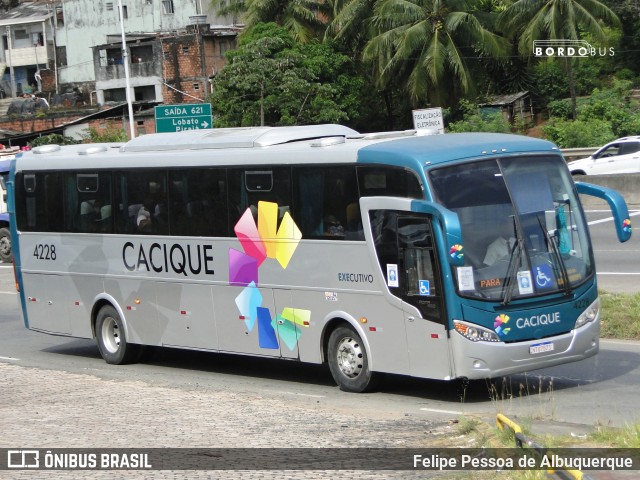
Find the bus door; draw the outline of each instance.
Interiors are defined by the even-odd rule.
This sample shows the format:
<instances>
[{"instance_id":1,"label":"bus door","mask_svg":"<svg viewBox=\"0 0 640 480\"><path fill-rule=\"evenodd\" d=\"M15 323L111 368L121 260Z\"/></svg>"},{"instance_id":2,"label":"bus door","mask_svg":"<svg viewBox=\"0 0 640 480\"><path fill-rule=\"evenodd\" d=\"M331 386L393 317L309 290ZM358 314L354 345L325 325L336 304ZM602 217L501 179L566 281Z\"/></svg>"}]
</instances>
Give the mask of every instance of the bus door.
<instances>
[{"instance_id":1,"label":"bus door","mask_svg":"<svg viewBox=\"0 0 640 480\"><path fill-rule=\"evenodd\" d=\"M442 209L424 201L400 198L380 197L369 197L360 200L367 237L371 233L371 241L389 294L401 300L403 318L405 323L406 341L410 365L409 375L430 378L448 378L451 374L451 367L442 277L442 269L438 259L436 244L433 232L434 216L429 212L434 211L439 214Z\"/></svg>"},{"instance_id":2,"label":"bus door","mask_svg":"<svg viewBox=\"0 0 640 480\"><path fill-rule=\"evenodd\" d=\"M414 376L445 379L451 375L448 335L445 327L446 319L440 267L433 238L431 217L425 214L408 216L397 216L398 274L399 293L403 302L404 315L410 364L410 375Z\"/></svg>"}]
</instances>

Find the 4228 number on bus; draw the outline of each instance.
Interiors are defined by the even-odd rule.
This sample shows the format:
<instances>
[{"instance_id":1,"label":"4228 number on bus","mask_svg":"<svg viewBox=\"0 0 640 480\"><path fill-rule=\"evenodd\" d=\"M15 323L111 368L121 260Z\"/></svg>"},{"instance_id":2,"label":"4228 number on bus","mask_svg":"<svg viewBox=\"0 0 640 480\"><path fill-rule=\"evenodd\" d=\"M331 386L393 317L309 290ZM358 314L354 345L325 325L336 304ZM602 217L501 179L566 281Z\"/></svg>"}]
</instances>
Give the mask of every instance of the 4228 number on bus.
<instances>
[{"instance_id":1,"label":"4228 number on bus","mask_svg":"<svg viewBox=\"0 0 640 480\"><path fill-rule=\"evenodd\" d=\"M36 258L40 260L56 260L57 255L56 254L56 250L55 245L51 244L36 244L33 255Z\"/></svg>"}]
</instances>

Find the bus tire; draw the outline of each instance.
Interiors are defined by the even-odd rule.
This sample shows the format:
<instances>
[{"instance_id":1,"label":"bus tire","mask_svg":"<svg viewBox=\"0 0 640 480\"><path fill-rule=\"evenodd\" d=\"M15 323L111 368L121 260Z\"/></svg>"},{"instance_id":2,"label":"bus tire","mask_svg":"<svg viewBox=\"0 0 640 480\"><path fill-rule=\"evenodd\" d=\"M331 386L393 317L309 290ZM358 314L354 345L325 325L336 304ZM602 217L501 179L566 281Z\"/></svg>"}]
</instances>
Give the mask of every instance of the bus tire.
<instances>
[{"instance_id":1,"label":"bus tire","mask_svg":"<svg viewBox=\"0 0 640 480\"><path fill-rule=\"evenodd\" d=\"M0 229L0 261L6 263L10 263L12 260L11 245L11 241L10 232L8 228L4 227Z\"/></svg>"},{"instance_id":2,"label":"bus tire","mask_svg":"<svg viewBox=\"0 0 640 480\"><path fill-rule=\"evenodd\" d=\"M132 344L127 342L125 332L124 325L116 309L109 305L105 305L100 309L96 318L96 338L100 354L107 363L120 365L130 363L137 360L141 351L140 345Z\"/></svg>"},{"instance_id":3,"label":"bus tire","mask_svg":"<svg viewBox=\"0 0 640 480\"><path fill-rule=\"evenodd\" d=\"M369 367L368 355L364 343L358 333L352 327L342 326L337 328L330 334L328 345L328 363L332 376L339 387L342 391L359 393L370 391L376 387L380 375L371 371Z\"/></svg>"}]
</instances>

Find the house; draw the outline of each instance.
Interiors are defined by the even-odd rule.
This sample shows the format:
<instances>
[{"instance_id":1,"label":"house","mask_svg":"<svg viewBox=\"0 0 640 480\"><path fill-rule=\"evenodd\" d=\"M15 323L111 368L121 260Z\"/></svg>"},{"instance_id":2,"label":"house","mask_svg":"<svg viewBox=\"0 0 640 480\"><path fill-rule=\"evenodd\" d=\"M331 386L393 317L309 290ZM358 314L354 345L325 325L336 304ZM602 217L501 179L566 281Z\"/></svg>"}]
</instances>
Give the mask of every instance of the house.
<instances>
[{"instance_id":1,"label":"house","mask_svg":"<svg viewBox=\"0 0 640 480\"><path fill-rule=\"evenodd\" d=\"M532 121L534 114L530 95L528 91L490 97L487 102L479 105L481 112L486 114L488 113L501 112L503 116L508 122L512 124L518 119L528 122Z\"/></svg>"}]
</instances>

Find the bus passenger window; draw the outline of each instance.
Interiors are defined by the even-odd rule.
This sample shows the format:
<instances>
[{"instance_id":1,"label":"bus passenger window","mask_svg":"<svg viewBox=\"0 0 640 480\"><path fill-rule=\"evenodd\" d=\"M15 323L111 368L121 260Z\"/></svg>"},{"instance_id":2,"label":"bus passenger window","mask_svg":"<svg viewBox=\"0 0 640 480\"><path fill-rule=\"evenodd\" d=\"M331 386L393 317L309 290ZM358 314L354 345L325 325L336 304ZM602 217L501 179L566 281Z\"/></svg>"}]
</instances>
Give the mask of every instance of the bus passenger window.
<instances>
[{"instance_id":1,"label":"bus passenger window","mask_svg":"<svg viewBox=\"0 0 640 480\"><path fill-rule=\"evenodd\" d=\"M294 167L294 201L293 210L296 216L295 218L304 238L315 238L331 240L339 240L358 237L357 233L360 217L358 206L358 194L355 167L338 165L332 167L328 173L327 168L315 167Z\"/></svg>"}]
</instances>

